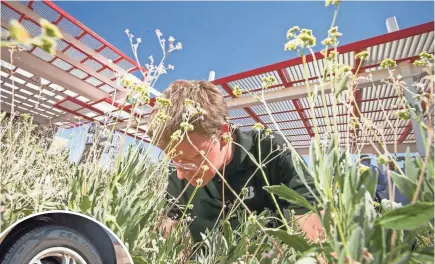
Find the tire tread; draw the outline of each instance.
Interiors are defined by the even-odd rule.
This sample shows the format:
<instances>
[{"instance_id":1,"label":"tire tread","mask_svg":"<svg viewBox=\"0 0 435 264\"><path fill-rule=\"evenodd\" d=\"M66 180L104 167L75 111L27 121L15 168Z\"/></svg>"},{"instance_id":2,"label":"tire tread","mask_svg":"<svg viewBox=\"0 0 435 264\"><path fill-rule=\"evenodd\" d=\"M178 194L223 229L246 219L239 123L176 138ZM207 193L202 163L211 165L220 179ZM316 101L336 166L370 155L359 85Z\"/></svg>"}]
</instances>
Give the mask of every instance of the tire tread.
<instances>
[{"instance_id":1,"label":"tire tread","mask_svg":"<svg viewBox=\"0 0 435 264\"><path fill-rule=\"evenodd\" d=\"M3 259L0 263L3 264L9 264L11 259L19 248L20 248L23 242L24 242L31 237L36 233L41 232L44 228L45 230L54 229L62 229L66 231L71 232L78 234L80 234L81 239L85 240L93 249L94 251L98 253L98 257L100 258L100 263L102 263L100 254L87 237L83 234L74 229L69 228L61 225L55 225L49 224L51 225L41 226L37 227L28 231L13 243L13 246L8 250Z\"/></svg>"}]
</instances>

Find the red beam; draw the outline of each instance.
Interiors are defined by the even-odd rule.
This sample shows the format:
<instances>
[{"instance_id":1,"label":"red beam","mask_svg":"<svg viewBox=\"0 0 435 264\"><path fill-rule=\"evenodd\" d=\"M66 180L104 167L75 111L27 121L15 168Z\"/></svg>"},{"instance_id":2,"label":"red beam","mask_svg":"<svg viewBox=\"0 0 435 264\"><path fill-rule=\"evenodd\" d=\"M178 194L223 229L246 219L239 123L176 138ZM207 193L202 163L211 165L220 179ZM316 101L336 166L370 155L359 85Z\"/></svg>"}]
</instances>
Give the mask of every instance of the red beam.
<instances>
[{"instance_id":1,"label":"red beam","mask_svg":"<svg viewBox=\"0 0 435 264\"><path fill-rule=\"evenodd\" d=\"M398 98L398 96L386 96L388 97L375 98L360 100L357 102L367 102L383 100L390 99ZM280 114L294 112L298 111L294 109L293 109L291 110L289 110L274 112L272 114ZM231 118L231 120L235 120L240 119L249 118L249 116L240 116L242 117L237 117ZM301 110L308 110L312 109L309 107L305 107L307 108L301 108ZM323 106L314 106L314 109L321 108L325 107ZM259 114L256 116L266 116L270 114L265 113L267 114ZM325 106L328 107L334 107L334 105L329 104ZM342 103L337 103L336 106L341 106L344 104ZM380 112L381 112L381 110L377 111Z\"/></svg>"},{"instance_id":2,"label":"red beam","mask_svg":"<svg viewBox=\"0 0 435 264\"><path fill-rule=\"evenodd\" d=\"M112 62L115 64L122 60L123 58L124 57L119 57L114 60Z\"/></svg>"},{"instance_id":3,"label":"red beam","mask_svg":"<svg viewBox=\"0 0 435 264\"><path fill-rule=\"evenodd\" d=\"M284 131L298 129L303 129L306 127L304 126L300 126L302 127L297 127L281 129L279 130ZM337 126L342 125L349 125L349 123L345 122L347 123L337 123ZM382 120L375 120L372 122L378 122L385 121L385 119L380 119ZM317 125L317 127L327 127L327 125ZM400 128L405 128L405 126L399 126L401 127L397 127ZM395 119L388 119L392 121L397 120ZM245 125L241 127L245 127L244 126L246 127L247 126ZM294 120L292 121L296 121L298 120Z\"/></svg>"},{"instance_id":4,"label":"red beam","mask_svg":"<svg viewBox=\"0 0 435 264\"><path fill-rule=\"evenodd\" d=\"M130 69L126 72L130 73L135 71L139 68L136 67L134 67Z\"/></svg>"},{"instance_id":5,"label":"red beam","mask_svg":"<svg viewBox=\"0 0 435 264\"><path fill-rule=\"evenodd\" d=\"M245 110L251 118L253 118L256 123L260 123L261 124L266 128L267 128L267 124L262 121L261 120L250 108L246 107L242 109ZM224 83L220 85L225 89L226 92L234 97L235 97L232 91L228 85L229 84Z\"/></svg>"},{"instance_id":6,"label":"red beam","mask_svg":"<svg viewBox=\"0 0 435 264\"><path fill-rule=\"evenodd\" d=\"M411 132L412 130L412 121L409 121L408 125L406 127L400 136L398 142L401 143L406 140L406 139ZM426 111L426 106L424 102L422 100L421 105L423 113Z\"/></svg>"},{"instance_id":7,"label":"red beam","mask_svg":"<svg viewBox=\"0 0 435 264\"><path fill-rule=\"evenodd\" d=\"M307 132L310 137L313 137L314 135L310 124L309 121L308 121L304 110L302 110L302 107L300 102L299 99L294 99L293 101L292 99L293 105L294 105L297 112L302 121Z\"/></svg>"},{"instance_id":8,"label":"red beam","mask_svg":"<svg viewBox=\"0 0 435 264\"><path fill-rule=\"evenodd\" d=\"M283 123L295 121L299 121L294 119L292 120L288 120L276 121L276 123ZM382 110L375 110L373 111L369 111L361 112L362 114L367 113L371 113L382 112ZM393 111L403 109L401 108L392 108L388 109L383 109L386 111ZM344 113L346 114L338 114L336 115L337 117L342 116L348 116L348 113ZM325 118L325 116L320 116L322 117L315 117L318 119ZM313 119L313 117L306 117L306 119ZM245 127L250 125L243 125L240 127ZM274 124L269 122L270 123L263 123L266 124Z\"/></svg>"},{"instance_id":9,"label":"red beam","mask_svg":"<svg viewBox=\"0 0 435 264\"><path fill-rule=\"evenodd\" d=\"M408 125L407 125L402 133L399 138L398 141L400 143L404 142L405 140L408 136L412 130L412 123L413 122L409 121Z\"/></svg>"},{"instance_id":10,"label":"red beam","mask_svg":"<svg viewBox=\"0 0 435 264\"><path fill-rule=\"evenodd\" d=\"M87 60L91 57L87 56L79 62L82 64L87 61Z\"/></svg>"},{"instance_id":11,"label":"red beam","mask_svg":"<svg viewBox=\"0 0 435 264\"><path fill-rule=\"evenodd\" d=\"M397 40L421 34L429 32L434 31L434 21L427 23L408 28L360 41L344 45L337 48L337 51L342 54L353 51L362 50L367 48L373 46ZM244 72L221 78L214 81L214 84L219 84L226 83L237 80L252 76L261 74L267 72L276 71L280 69L300 64L303 64L302 57L298 57L285 61L258 68ZM316 59L322 59L323 55L318 52L314 54L314 57L310 53L310 55L306 56L306 61L309 62L313 61L315 56Z\"/></svg>"},{"instance_id":12,"label":"red beam","mask_svg":"<svg viewBox=\"0 0 435 264\"><path fill-rule=\"evenodd\" d=\"M80 116L92 122L96 120L94 120L84 115L71 110L62 106L58 105L55 105L53 106L64 111L72 114L78 116Z\"/></svg>"},{"instance_id":13,"label":"red beam","mask_svg":"<svg viewBox=\"0 0 435 264\"><path fill-rule=\"evenodd\" d=\"M64 17L60 14L58 18L54 21L53 20L53 24L57 25L61 20L61 19Z\"/></svg>"},{"instance_id":14,"label":"red beam","mask_svg":"<svg viewBox=\"0 0 435 264\"><path fill-rule=\"evenodd\" d=\"M108 98L104 98L103 100L107 103L111 104L111 105L113 104L118 110L123 111L129 113L138 118L141 118L147 115L147 114L140 115L132 111L133 106L132 104L128 105L121 105L116 102L115 102Z\"/></svg>"},{"instance_id":15,"label":"red beam","mask_svg":"<svg viewBox=\"0 0 435 264\"><path fill-rule=\"evenodd\" d=\"M413 56L400 59L396 60L397 64L398 63L405 61L410 61L412 64L415 60L419 59L419 55L416 56ZM379 67L381 63L377 63L377 64L368 65L366 66L362 66L359 71L360 72L364 71L371 68ZM294 84L301 83L305 82L307 80L303 79L299 79L301 80L297 80L293 81L287 86L284 88L290 88L294 87ZM309 81L317 79L325 77L321 74L319 78L319 76L315 76L307 78L308 82ZM251 93L259 91L260 91L264 88L256 88L248 91L252 92ZM281 84L277 84L272 86L269 88L274 88L282 86ZM357 68L355 68L351 71L355 72ZM279 69L278 73L282 71L284 69ZM224 98L229 98L230 96L228 95ZM429 54L434 54L434 52L433 52ZM355 62L355 66L356 64L358 62ZM218 85L220 84L215 84Z\"/></svg>"},{"instance_id":16,"label":"red beam","mask_svg":"<svg viewBox=\"0 0 435 264\"><path fill-rule=\"evenodd\" d=\"M290 79L288 78L287 77L287 76L284 71L285 70L281 69L278 72L279 78L280 76L281 81L284 85L286 87L291 86L291 85L288 80Z\"/></svg>"},{"instance_id":17,"label":"red beam","mask_svg":"<svg viewBox=\"0 0 435 264\"><path fill-rule=\"evenodd\" d=\"M80 35L75 38L79 40L86 35L88 33L86 31L82 31L84 32L80 33Z\"/></svg>"},{"instance_id":18,"label":"red beam","mask_svg":"<svg viewBox=\"0 0 435 264\"><path fill-rule=\"evenodd\" d=\"M420 57L418 54L417 56L413 56L399 59L395 60L397 64L398 63L405 61L410 61L410 63L412 63L416 60L420 59ZM376 67L380 66L380 63L372 65L370 65L361 67L360 70L361 71L367 70L367 69ZM429 54L434 54L434 52L429 52Z\"/></svg>"},{"instance_id":19,"label":"red beam","mask_svg":"<svg viewBox=\"0 0 435 264\"><path fill-rule=\"evenodd\" d=\"M72 102L83 107L84 108L86 108L101 115L102 115L106 114L100 110L97 109L88 104L77 99L69 96L67 96L67 100Z\"/></svg>"},{"instance_id":20,"label":"red beam","mask_svg":"<svg viewBox=\"0 0 435 264\"><path fill-rule=\"evenodd\" d=\"M94 51L99 52L103 50L106 46L103 44L103 45Z\"/></svg>"},{"instance_id":21,"label":"red beam","mask_svg":"<svg viewBox=\"0 0 435 264\"><path fill-rule=\"evenodd\" d=\"M143 67L139 65L132 59L116 48L111 44L102 38L97 34L85 26L80 22L63 10L51 1L49 0L44 0L43 2L50 7L56 11L67 19L90 35L103 44L110 48L114 52L125 59L132 64L137 66L138 67L142 68L142 69L145 73L147 70Z\"/></svg>"},{"instance_id":22,"label":"red beam","mask_svg":"<svg viewBox=\"0 0 435 264\"><path fill-rule=\"evenodd\" d=\"M70 43L65 40L62 40L67 44L66 47L60 52L64 53L68 48L72 46L82 53L85 54L86 58L83 61L83 62L89 58L93 56L79 47L76 46ZM5 1L2 1L2 4L4 4L9 8L13 10L21 15L25 16L25 15ZM27 20L33 23L38 26L40 26L39 22L32 19L28 17L26 17ZM76 37L77 39L81 37L85 34L90 34L89 32L83 31L80 36ZM96 60L102 65L106 64L96 58L93 58ZM128 57L121 57L118 59L124 59L128 60L130 58ZM48 0L44 0L44 1L47 5L48 2L45 2ZM61 15L58 19L59 19L62 17L62 13ZM89 73L88 75L87 79L89 77ZM75 68L70 69L71 70ZM58 22L57 20L55 21Z\"/></svg>"},{"instance_id":23,"label":"red beam","mask_svg":"<svg viewBox=\"0 0 435 264\"><path fill-rule=\"evenodd\" d=\"M61 50L62 53L65 53L72 45L70 43L66 42L67 44L64 49Z\"/></svg>"},{"instance_id":24,"label":"red beam","mask_svg":"<svg viewBox=\"0 0 435 264\"><path fill-rule=\"evenodd\" d=\"M33 10L33 8L34 0L30 0L28 4L27 3L27 7L28 7Z\"/></svg>"},{"instance_id":25,"label":"red beam","mask_svg":"<svg viewBox=\"0 0 435 264\"><path fill-rule=\"evenodd\" d=\"M267 127L260 118L256 115L255 114L250 108L244 108L244 109L248 114L249 116L253 118L256 123L260 123L264 125L266 129Z\"/></svg>"}]
</instances>

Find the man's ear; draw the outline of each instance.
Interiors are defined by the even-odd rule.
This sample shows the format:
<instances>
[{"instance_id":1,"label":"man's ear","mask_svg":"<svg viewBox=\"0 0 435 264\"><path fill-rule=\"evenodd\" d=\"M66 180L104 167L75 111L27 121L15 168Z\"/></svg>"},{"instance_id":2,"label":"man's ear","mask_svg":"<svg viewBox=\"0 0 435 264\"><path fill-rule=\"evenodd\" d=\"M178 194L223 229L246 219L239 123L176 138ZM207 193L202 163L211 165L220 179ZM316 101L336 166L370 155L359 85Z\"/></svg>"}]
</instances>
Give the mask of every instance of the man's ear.
<instances>
[{"instance_id":1,"label":"man's ear","mask_svg":"<svg viewBox=\"0 0 435 264\"><path fill-rule=\"evenodd\" d=\"M220 147L222 151L222 148L228 144L229 143L225 141L223 137L223 135L227 134L231 136L230 133L230 126L228 122L225 122L221 125L220 130Z\"/></svg>"}]
</instances>

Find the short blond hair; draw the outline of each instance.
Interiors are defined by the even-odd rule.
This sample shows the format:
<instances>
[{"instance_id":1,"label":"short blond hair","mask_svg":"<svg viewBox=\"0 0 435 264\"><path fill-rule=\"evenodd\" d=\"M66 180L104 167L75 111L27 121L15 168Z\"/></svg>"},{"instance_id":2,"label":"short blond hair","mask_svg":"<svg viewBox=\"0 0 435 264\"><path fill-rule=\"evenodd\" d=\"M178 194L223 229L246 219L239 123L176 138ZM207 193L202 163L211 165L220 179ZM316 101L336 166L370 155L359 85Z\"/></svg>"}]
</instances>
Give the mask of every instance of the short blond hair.
<instances>
[{"instance_id":1,"label":"short blond hair","mask_svg":"<svg viewBox=\"0 0 435 264\"><path fill-rule=\"evenodd\" d=\"M217 133L224 122L228 122L228 108L223 95L216 85L206 81L199 81L177 80L170 85L163 93L161 97L169 99L171 103L165 112L171 117L164 123L164 128L159 136L160 139L155 144L165 147L169 144L172 134L180 128L180 124L184 122L182 113L186 113L188 109L185 100L189 99L198 104L205 113L201 119L196 119L196 121L191 123L194 127L194 131L205 136L211 136ZM155 135L157 128L153 122L158 114L160 108L157 104L151 113L148 124L147 134L151 139Z\"/></svg>"}]
</instances>

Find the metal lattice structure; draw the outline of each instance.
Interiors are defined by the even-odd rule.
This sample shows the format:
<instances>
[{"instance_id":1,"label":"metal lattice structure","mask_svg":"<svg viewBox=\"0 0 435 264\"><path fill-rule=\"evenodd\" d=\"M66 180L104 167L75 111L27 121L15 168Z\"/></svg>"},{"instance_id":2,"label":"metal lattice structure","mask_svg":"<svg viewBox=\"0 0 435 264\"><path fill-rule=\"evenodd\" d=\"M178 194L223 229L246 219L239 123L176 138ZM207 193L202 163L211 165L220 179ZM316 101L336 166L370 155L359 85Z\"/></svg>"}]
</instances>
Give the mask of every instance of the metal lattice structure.
<instances>
[{"instance_id":1,"label":"metal lattice structure","mask_svg":"<svg viewBox=\"0 0 435 264\"><path fill-rule=\"evenodd\" d=\"M22 46L18 58L11 63L10 58L10 53L7 48L2 48L1 62L2 108L7 110L12 106L11 95L14 88L16 110L35 114L35 120L41 123L46 123L48 118L55 124L69 127L79 125L79 121L73 118L78 116L87 121L95 121L102 120L104 115L118 115L123 118L130 109L127 105L124 112L109 106L117 105L125 99L125 89L116 84L116 73L129 76L133 79L140 81L134 74L140 70L146 72L146 68L139 68L135 61L117 49L50 1L1 1L1 15L2 41L7 38L10 20L18 20L32 36L37 36L42 32L38 21L43 17L58 26L64 37L58 41L56 56L52 55L35 46ZM141 115L147 109L142 109L137 115ZM111 109L118 111L109 114ZM14 73L10 74L11 69Z\"/></svg>"},{"instance_id":2,"label":"metal lattice structure","mask_svg":"<svg viewBox=\"0 0 435 264\"><path fill-rule=\"evenodd\" d=\"M265 97L277 123L294 147L306 153L312 136L314 135L312 118L306 91L302 59L298 57L293 59L222 78L214 81L225 95L230 107L230 116L233 122L238 124L244 129L249 130L254 123L258 122L273 130L277 130L262 104L250 96L235 99L231 91L235 85L254 94L261 93L262 78L268 76L274 76L278 83L269 89ZM434 22L424 24L349 44L341 46L337 49L339 53L337 62L349 65L356 72L359 61L355 59L355 54L365 50L371 55L363 62L358 74L363 77L371 76L373 81L361 81L354 95L359 106L361 113L378 125L388 127L384 119L385 114L397 110L394 106L398 101L399 95L392 86L381 81L388 78L388 72L380 67L380 62L386 58L394 59L398 64L397 72L404 77L412 78L413 82L419 82L424 73L421 68L417 68L412 65L422 51L434 54ZM415 150L415 136L412 132L411 121L390 118L392 123L400 130L399 137L395 136L392 128L386 129L386 144L394 144L397 138L401 152L408 146ZM308 78L310 85L315 85L325 66L325 60L319 52L306 57L308 68ZM339 129L342 139L346 137L346 128L350 122L348 110L342 104L338 104ZM322 112L324 105L319 96L315 103L315 115L318 123L319 133L326 133L326 119ZM429 80L416 87L416 92L420 93L429 89ZM326 97L326 104L329 114L332 115L331 102L333 94L328 93ZM365 143L373 139L369 136ZM410 70L410 74L403 73ZM369 153L371 148L366 148ZM356 117L360 115L355 112Z\"/></svg>"},{"instance_id":3,"label":"metal lattice structure","mask_svg":"<svg viewBox=\"0 0 435 264\"><path fill-rule=\"evenodd\" d=\"M7 38L9 23L12 19L17 19L34 37L40 33L39 18L45 18L60 28L64 38L58 42L56 56L51 55L34 46L23 46L18 59L10 64L10 55L6 48L2 48L1 63L1 94L2 110L11 110L11 94L14 89L16 110L32 113L38 123L52 123L66 127L78 126L88 122L109 123L116 119L115 128L130 135L146 141L150 139L145 134L147 118L154 100L147 106L133 111L132 106L125 103L125 88L116 85L116 72L137 79L133 74L140 70L146 71L134 61L50 1L23 1L19 2L1 1L1 17L2 39ZM244 130L249 130L257 122L273 130L277 129L271 121L264 107L255 98L246 94L239 98L233 97L232 90L235 85L254 93L261 93L262 77L274 76L278 83L265 91L265 98L279 127L295 148L302 153L307 153L309 143L314 134L313 121L309 107L301 57L281 62L218 79L214 81L226 98L232 122L237 124ZM422 50L434 54L434 23L430 22L424 24L349 44L340 46L338 50L338 62L349 65L355 73L359 61L354 59L358 52L366 50L370 55L363 63L358 73L362 77L354 96L362 115L370 119L379 126L386 125L385 113L393 113L399 96L396 90L381 81L388 78L388 71L380 69L380 61L388 57L397 61L398 65L396 71L408 80L418 83L424 74L423 69L412 65ZM399 143L399 152L408 147L415 151L416 140L410 121L399 120L393 117L389 120L397 127L400 135L394 135L393 129L385 129L387 144ZM309 80L310 85L315 85L325 66L324 56L316 52L313 56L307 56ZM343 104L338 104L339 131L345 137L351 114ZM326 133L326 120L322 110L325 104L318 98L315 105L315 111L319 133ZM331 114L332 109L330 87L326 87L326 107ZM427 81L415 88L418 94L430 88ZM126 130L127 122L133 115L135 120L131 125L140 128ZM364 135L365 139L359 141L362 145L368 143L374 135ZM374 152L368 145L362 152ZM365 80L364 77L370 77L371 81ZM154 90L153 95L160 94Z\"/></svg>"}]
</instances>

